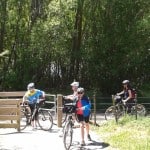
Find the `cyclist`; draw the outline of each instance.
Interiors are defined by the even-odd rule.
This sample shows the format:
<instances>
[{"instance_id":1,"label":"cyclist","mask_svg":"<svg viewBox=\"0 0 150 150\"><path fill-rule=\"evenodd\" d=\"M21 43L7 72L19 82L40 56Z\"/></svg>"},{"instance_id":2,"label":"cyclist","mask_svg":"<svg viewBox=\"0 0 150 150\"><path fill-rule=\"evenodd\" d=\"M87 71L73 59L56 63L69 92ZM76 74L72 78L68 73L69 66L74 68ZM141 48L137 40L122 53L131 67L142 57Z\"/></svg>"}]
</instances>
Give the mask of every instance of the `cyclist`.
<instances>
[{"instance_id":1,"label":"cyclist","mask_svg":"<svg viewBox=\"0 0 150 150\"><path fill-rule=\"evenodd\" d=\"M123 103L125 103L128 109L127 108L127 113L130 113L131 111L131 107L134 105L135 101L135 97L133 93L133 89L131 88L130 81L129 80L125 80L122 82L123 86L123 91L122 91L119 93L117 93L118 96L122 95L123 99Z\"/></svg>"},{"instance_id":2,"label":"cyclist","mask_svg":"<svg viewBox=\"0 0 150 150\"><path fill-rule=\"evenodd\" d=\"M76 82L74 81L74 82L72 82L70 85L71 85L72 88L73 94L62 97L65 99L65 102L64 103L74 103L76 105L76 101L77 101L78 95L77 95L77 90L79 86L79 82ZM74 120L74 124L75 126L79 124L76 122L75 114L73 114L73 120ZM76 125L75 125L76 124Z\"/></svg>"},{"instance_id":3,"label":"cyclist","mask_svg":"<svg viewBox=\"0 0 150 150\"><path fill-rule=\"evenodd\" d=\"M79 86L79 82L74 82L76 81L73 82L70 84L72 88L73 94L65 96L64 95L64 99L68 100L67 99L69 100L76 101L77 97L77 90Z\"/></svg>"},{"instance_id":4,"label":"cyclist","mask_svg":"<svg viewBox=\"0 0 150 150\"><path fill-rule=\"evenodd\" d=\"M77 98L76 108L77 106L76 112L78 120L79 120L81 132L81 146L84 146L85 145L84 136L84 124L85 126L85 127L87 135L87 138L90 142L91 140L91 138L89 132L89 118L91 109L91 105L90 101L87 96L85 96L84 92L84 88L81 88L81 87L77 89L78 99Z\"/></svg>"},{"instance_id":5,"label":"cyclist","mask_svg":"<svg viewBox=\"0 0 150 150\"><path fill-rule=\"evenodd\" d=\"M77 90L79 86L79 82L74 81L74 83L73 81L70 85L72 88L73 94L67 95L68 96L63 96L64 102L63 100L64 104L69 103L74 103L76 106L76 101L78 96L77 95ZM73 116L72 116L74 121L74 126L77 126L75 124L78 124L76 120L75 114L73 112ZM60 136L59 134L60 137L63 136L63 131L64 130L60 131ZM63 112L64 111L65 113L66 110L65 109L67 108L64 108Z\"/></svg>"},{"instance_id":6,"label":"cyclist","mask_svg":"<svg viewBox=\"0 0 150 150\"><path fill-rule=\"evenodd\" d=\"M42 101L38 101L41 99L44 100L45 98L45 92L38 89L35 89L35 84L33 83L29 83L27 86L27 91L23 97L23 104L26 102L28 102L29 106L28 113L31 113L32 116L36 103L40 103L41 105ZM37 122L37 111L34 118L32 118L31 123L31 125L34 127L32 128L36 128Z\"/></svg>"}]
</instances>

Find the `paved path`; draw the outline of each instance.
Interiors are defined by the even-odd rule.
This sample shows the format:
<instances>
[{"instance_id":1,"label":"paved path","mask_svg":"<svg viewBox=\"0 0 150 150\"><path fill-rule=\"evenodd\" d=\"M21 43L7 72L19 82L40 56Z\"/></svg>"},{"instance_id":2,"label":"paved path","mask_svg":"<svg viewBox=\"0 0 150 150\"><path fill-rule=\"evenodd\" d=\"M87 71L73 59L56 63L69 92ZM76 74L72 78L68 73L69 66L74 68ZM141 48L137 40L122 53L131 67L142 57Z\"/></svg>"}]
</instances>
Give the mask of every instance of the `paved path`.
<instances>
[{"instance_id":1,"label":"paved path","mask_svg":"<svg viewBox=\"0 0 150 150\"><path fill-rule=\"evenodd\" d=\"M50 149L53 150L64 150L63 141L61 136L60 138L60 131L63 129L56 127L58 126L53 126L52 130L48 132L49 131L43 131L39 129L34 130L29 126L23 131L19 133L16 129L0 129L0 150L46 150ZM94 150L105 149L110 150L110 148L109 144L102 142L95 133L91 131L91 135L92 141L88 141L85 138L86 146L82 147L80 145L80 132L79 128L75 128L77 129L74 129L73 142L71 147L70 150Z\"/></svg>"}]
</instances>

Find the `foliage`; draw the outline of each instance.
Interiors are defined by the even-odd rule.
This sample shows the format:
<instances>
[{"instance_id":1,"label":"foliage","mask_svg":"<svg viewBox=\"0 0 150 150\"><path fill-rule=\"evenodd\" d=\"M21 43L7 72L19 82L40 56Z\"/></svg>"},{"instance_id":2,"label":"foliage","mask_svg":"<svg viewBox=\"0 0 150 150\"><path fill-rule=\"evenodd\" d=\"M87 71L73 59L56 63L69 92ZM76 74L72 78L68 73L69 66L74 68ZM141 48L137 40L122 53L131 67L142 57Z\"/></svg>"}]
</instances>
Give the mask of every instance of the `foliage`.
<instances>
[{"instance_id":1,"label":"foliage","mask_svg":"<svg viewBox=\"0 0 150 150\"><path fill-rule=\"evenodd\" d=\"M78 80L82 85L88 89L92 89L100 91L104 95L109 95L119 90L121 81L125 79L131 80L134 86L140 90L143 84L149 83L150 74L149 70L150 62L149 40L150 30L150 13L149 8L150 2L146 0L137 0L133 1L129 0L100 0L93 1L89 0L62 0L58 1L54 0L21 0L23 1L14 0L10 1L2 0L0 2L0 57L0 90L22 90L26 88L27 83L31 81L35 82L37 86L47 90L54 88L58 88L60 89L67 88L74 79Z\"/></svg>"}]
</instances>

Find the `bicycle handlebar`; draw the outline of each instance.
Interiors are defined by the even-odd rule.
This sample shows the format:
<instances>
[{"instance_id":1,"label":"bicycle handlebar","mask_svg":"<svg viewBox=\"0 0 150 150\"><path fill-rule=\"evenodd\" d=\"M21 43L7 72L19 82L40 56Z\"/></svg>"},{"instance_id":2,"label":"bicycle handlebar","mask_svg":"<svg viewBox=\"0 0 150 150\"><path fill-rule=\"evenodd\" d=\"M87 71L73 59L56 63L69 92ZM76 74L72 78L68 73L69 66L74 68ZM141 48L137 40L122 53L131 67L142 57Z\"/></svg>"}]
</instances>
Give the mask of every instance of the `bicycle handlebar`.
<instances>
[{"instance_id":1,"label":"bicycle handlebar","mask_svg":"<svg viewBox=\"0 0 150 150\"><path fill-rule=\"evenodd\" d=\"M47 100L43 99L38 99L35 104L38 104ZM26 101L22 102L22 105L26 105L24 104L28 105L30 101L28 100L24 100Z\"/></svg>"}]
</instances>

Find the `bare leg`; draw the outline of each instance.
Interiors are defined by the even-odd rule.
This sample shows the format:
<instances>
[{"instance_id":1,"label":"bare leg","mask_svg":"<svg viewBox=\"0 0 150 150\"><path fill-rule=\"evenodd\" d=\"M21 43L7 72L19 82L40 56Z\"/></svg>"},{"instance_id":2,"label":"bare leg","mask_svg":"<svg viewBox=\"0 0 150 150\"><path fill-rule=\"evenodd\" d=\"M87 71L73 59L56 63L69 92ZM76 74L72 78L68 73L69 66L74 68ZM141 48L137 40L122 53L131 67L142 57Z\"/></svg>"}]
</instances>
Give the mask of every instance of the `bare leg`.
<instances>
[{"instance_id":1,"label":"bare leg","mask_svg":"<svg viewBox=\"0 0 150 150\"><path fill-rule=\"evenodd\" d=\"M84 122L82 122L84 121L80 122L81 136L81 141L84 141Z\"/></svg>"},{"instance_id":2,"label":"bare leg","mask_svg":"<svg viewBox=\"0 0 150 150\"><path fill-rule=\"evenodd\" d=\"M85 123L85 125L87 136L89 133L89 123Z\"/></svg>"},{"instance_id":3,"label":"bare leg","mask_svg":"<svg viewBox=\"0 0 150 150\"><path fill-rule=\"evenodd\" d=\"M31 121L31 126L34 127L34 121Z\"/></svg>"},{"instance_id":4,"label":"bare leg","mask_svg":"<svg viewBox=\"0 0 150 150\"><path fill-rule=\"evenodd\" d=\"M29 114L31 114L31 110L30 107L26 107L28 115Z\"/></svg>"},{"instance_id":5,"label":"bare leg","mask_svg":"<svg viewBox=\"0 0 150 150\"><path fill-rule=\"evenodd\" d=\"M89 123L85 123L85 125L87 136L88 140L91 141L91 137L89 133Z\"/></svg>"}]
</instances>

